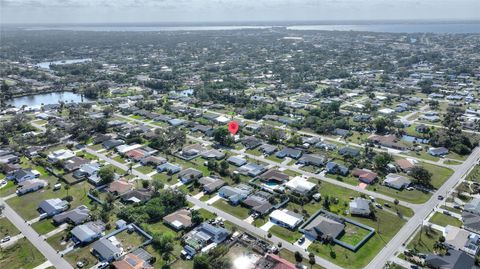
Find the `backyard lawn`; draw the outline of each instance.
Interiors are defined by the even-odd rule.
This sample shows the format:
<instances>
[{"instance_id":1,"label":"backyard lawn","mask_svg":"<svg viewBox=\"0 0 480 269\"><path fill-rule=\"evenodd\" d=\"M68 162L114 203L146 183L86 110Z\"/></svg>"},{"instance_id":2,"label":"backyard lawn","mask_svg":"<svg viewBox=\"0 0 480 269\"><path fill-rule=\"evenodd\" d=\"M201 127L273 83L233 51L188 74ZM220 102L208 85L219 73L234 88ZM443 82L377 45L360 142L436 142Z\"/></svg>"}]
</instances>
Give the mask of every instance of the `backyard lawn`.
<instances>
[{"instance_id":1,"label":"backyard lawn","mask_svg":"<svg viewBox=\"0 0 480 269\"><path fill-rule=\"evenodd\" d=\"M85 264L85 268L89 268L98 263L97 258L90 253L90 250L91 246L86 246L81 248L77 248L65 255L64 257L72 266L76 267L76 263L80 261L81 261Z\"/></svg>"},{"instance_id":2,"label":"backyard lawn","mask_svg":"<svg viewBox=\"0 0 480 269\"><path fill-rule=\"evenodd\" d=\"M14 245L5 249L0 249L0 268L18 268L29 269L34 268L42 263L46 260L43 256L27 239L23 238L18 240Z\"/></svg>"},{"instance_id":3,"label":"backyard lawn","mask_svg":"<svg viewBox=\"0 0 480 269\"><path fill-rule=\"evenodd\" d=\"M51 219L47 219L40 221L33 224L31 226L35 231L41 235L43 235L56 229L57 227L54 225L53 224Z\"/></svg>"},{"instance_id":4,"label":"backyard lawn","mask_svg":"<svg viewBox=\"0 0 480 269\"><path fill-rule=\"evenodd\" d=\"M422 227L415 235L413 239L411 240L407 246L407 249L414 249L421 253L429 253L433 252L433 248L434 244L439 238L442 234L441 232L434 229L429 229L426 227Z\"/></svg>"},{"instance_id":5,"label":"backyard lawn","mask_svg":"<svg viewBox=\"0 0 480 269\"><path fill-rule=\"evenodd\" d=\"M353 246L357 244L368 235L370 231L367 230L360 227L347 222L345 224L345 233L338 239L344 242Z\"/></svg>"}]
</instances>

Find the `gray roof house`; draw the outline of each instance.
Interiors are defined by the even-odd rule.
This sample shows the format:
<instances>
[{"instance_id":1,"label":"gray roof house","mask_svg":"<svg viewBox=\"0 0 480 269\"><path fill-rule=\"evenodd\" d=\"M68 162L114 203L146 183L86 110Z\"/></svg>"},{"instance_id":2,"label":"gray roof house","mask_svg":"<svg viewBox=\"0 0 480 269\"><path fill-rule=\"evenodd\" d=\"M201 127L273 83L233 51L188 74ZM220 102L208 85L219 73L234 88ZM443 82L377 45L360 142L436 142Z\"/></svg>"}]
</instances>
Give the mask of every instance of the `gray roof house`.
<instances>
[{"instance_id":1,"label":"gray roof house","mask_svg":"<svg viewBox=\"0 0 480 269\"><path fill-rule=\"evenodd\" d=\"M53 216L62 212L68 209L69 203L66 201L62 200L58 198L54 198L52 199L48 199L43 201L39 204L38 208L41 213L44 213L48 215L46 216Z\"/></svg>"},{"instance_id":2,"label":"gray roof house","mask_svg":"<svg viewBox=\"0 0 480 269\"><path fill-rule=\"evenodd\" d=\"M161 173L162 172L166 172L170 174L174 174L180 172L182 168L181 167L181 166L167 162L162 164L158 166L157 167L157 171Z\"/></svg>"},{"instance_id":3,"label":"gray roof house","mask_svg":"<svg viewBox=\"0 0 480 269\"><path fill-rule=\"evenodd\" d=\"M99 222L90 222L74 227L71 231L72 239L75 243L76 244L87 244L101 237L102 232L106 229L103 223Z\"/></svg>"},{"instance_id":4,"label":"gray roof house","mask_svg":"<svg viewBox=\"0 0 480 269\"><path fill-rule=\"evenodd\" d=\"M246 164L248 162L243 158L241 157L243 156L232 156L228 158L227 161L232 164L238 167L239 167Z\"/></svg>"},{"instance_id":5,"label":"gray roof house","mask_svg":"<svg viewBox=\"0 0 480 269\"><path fill-rule=\"evenodd\" d=\"M464 269L479 268L475 266L475 258L462 251L450 249L445 255L430 254L426 256L425 261L426 265L430 268L449 269Z\"/></svg>"},{"instance_id":6,"label":"gray roof house","mask_svg":"<svg viewBox=\"0 0 480 269\"><path fill-rule=\"evenodd\" d=\"M343 176L347 175L349 171L348 168L343 165L335 163L336 162L328 162L325 167L326 168L326 172L332 174L336 174L343 175Z\"/></svg>"},{"instance_id":7,"label":"gray roof house","mask_svg":"<svg viewBox=\"0 0 480 269\"><path fill-rule=\"evenodd\" d=\"M304 233L307 235L320 241L323 241L330 237L333 239L340 237L344 232L345 224L333 219L322 216L318 216L307 225L304 229Z\"/></svg>"},{"instance_id":8,"label":"gray roof house","mask_svg":"<svg viewBox=\"0 0 480 269\"><path fill-rule=\"evenodd\" d=\"M21 195L32 192L36 191L47 186L47 181L39 179L34 179L26 181L19 183L20 188L17 188L16 193L17 195Z\"/></svg>"},{"instance_id":9,"label":"gray roof house","mask_svg":"<svg viewBox=\"0 0 480 269\"><path fill-rule=\"evenodd\" d=\"M185 184L189 183L193 181L197 180L203 176L203 173L200 171L196 169L192 168L188 168L179 172L178 176L179 176L180 181Z\"/></svg>"},{"instance_id":10,"label":"gray roof house","mask_svg":"<svg viewBox=\"0 0 480 269\"><path fill-rule=\"evenodd\" d=\"M448 149L444 147L439 147L437 148L429 148L428 153L433 156L443 156L447 154L448 154Z\"/></svg>"},{"instance_id":11,"label":"gray roof house","mask_svg":"<svg viewBox=\"0 0 480 269\"><path fill-rule=\"evenodd\" d=\"M286 147L279 151L275 154L276 157L281 158L289 157L295 159L299 159L302 155L303 152L302 151L298 149L294 149Z\"/></svg>"},{"instance_id":12,"label":"gray roof house","mask_svg":"<svg viewBox=\"0 0 480 269\"><path fill-rule=\"evenodd\" d=\"M310 165L319 167L324 165L326 161L326 159L324 156L316 154L304 154L297 162L297 163L305 165Z\"/></svg>"},{"instance_id":13,"label":"gray roof house","mask_svg":"<svg viewBox=\"0 0 480 269\"><path fill-rule=\"evenodd\" d=\"M222 179L214 177L212 177L206 176L208 177L203 177L198 180L198 181L203 187L203 191L208 194L209 193L211 193L217 190L222 187L225 183Z\"/></svg>"},{"instance_id":14,"label":"gray roof house","mask_svg":"<svg viewBox=\"0 0 480 269\"><path fill-rule=\"evenodd\" d=\"M199 225L194 229L184 236L184 240L186 244L196 249L199 247L201 248L211 243L219 244L223 242L230 236L230 232L224 228L212 225L206 222Z\"/></svg>"},{"instance_id":15,"label":"gray roof house","mask_svg":"<svg viewBox=\"0 0 480 269\"><path fill-rule=\"evenodd\" d=\"M273 145L268 144L264 144L259 147L259 150L263 152L263 154L267 155L271 155L272 154L276 151L277 151L278 147Z\"/></svg>"},{"instance_id":16,"label":"gray roof house","mask_svg":"<svg viewBox=\"0 0 480 269\"><path fill-rule=\"evenodd\" d=\"M265 192L260 191L247 197L243 202L242 200L242 204L251 209L252 211L261 215L264 215L268 213L273 209L273 205L268 201L271 196L272 195Z\"/></svg>"},{"instance_id":17,"label":"gray roof house","mask_svg":"<svg viewBox=\"0 0 480 269\"><path fill-rule=\"evenodd\" d=\"M390 173L390 174L387 175L383 182L384 185L395 189L400 190L407 187L411 184L411 182L407 177L403 176L404 175Z\"/></svg>"},{"instance_id":18,"label":"gray roof house","mask_svg":"<svg viewBox=\"0 0 480 269\"><path fill-rule=\"evenodd\" d=\"M108 238L103 238L93 243L92 248L92 253L99 258L99 260L103 261L107 261L109 262L114 260L118 258L122 255L122 250L111 242Z\"/></svg>"},{"instance_id":19,"label":"gray roof house","mask_svg":"<svg viewBox=\"0 0 480 269\"><path fill-rule=\"evenodd\" d=\"M219 196L220 196L226 199L232 204L236 205L245 199L246 199L253 189L253 188L247 185L243 184L238 185L234 187L230 186L224 186L220 188L218 192Z\"/></svg>"},{"instance_id":20,"label":"gray roof house","mask_svg":"<svg viewBox=\"0 0 480 269\"><path fill-rule=\"evenodd\" d=\"M479 198L475 198L471 200L471 201L464 205L464 211L469 212L473 214L480 215L480 200Z\"/></svg>"},{"instance_id":21,"label":"gray roof house","mask_svg":"<svg viewBox=\"0 0 480 269\"><path fill-rule=\"evenodd\" d=\"M353 215L368 216L370 213L370 208L369 201L363 198L358 197L349 202L350 213Z\"/></svg>"},{"instance_id":22,"label":"gray roof house","mask_svg":"<svg viewBox=\"0 0 480 269\"><path fill-rule=\"evenodd\" d=\"M348 147L344 147L338 150L339 154L343 156L346 155L351 157L355 157L359 155L360 154L360 150L355 148Z\"/></svg>"},{"instance_id":23,"label":"gray roof house","mask_svg":"<svg viewBox=\"0 0 480 269\"><path fill-rule=\"evenodd\" d=\"M215 149L210 149L212 150L208 150L201 153L201 157L205 159L214 159L219 160L224 158L225 157L225 153Z\"/></svg>"},{"instance_id":24,"label":"gray roof house","mask_svg":"<svg viewBox=\"0 0 480 269\"><path fill-rule=\"evenodd\" d=\"M38 172L31 169L19 169L10 176L9 178L13 179L17 184L28 180L34 179L39 177L40 175Z\"/></svg>"},{"instance_id":25,"label":"gray roof house","mask_svg":"<svg viewBox=\"0 0 480 269\"><path fill-rule=\"evenodd\" d=\"M78 207L68 211L60 213L60 214L54 216L53 219L54 223L58 225L64 223L68 223L76 225L78 225L86 221L89 217L90 210L84 205L83 205L78 206Z\"/></svg>"},{"instance_id":26,"label":"gray roof house","mask_svg":"<svg viewBox=\"0 0 480 269\"><path fill-rule=\"evenodd\" d=\"M267 169L263 166L258 164L252 163L247 163L239 168L238 171L242 174L247 175L253 177L257 176L264 172Z\"/></svg>"}]
</instances>

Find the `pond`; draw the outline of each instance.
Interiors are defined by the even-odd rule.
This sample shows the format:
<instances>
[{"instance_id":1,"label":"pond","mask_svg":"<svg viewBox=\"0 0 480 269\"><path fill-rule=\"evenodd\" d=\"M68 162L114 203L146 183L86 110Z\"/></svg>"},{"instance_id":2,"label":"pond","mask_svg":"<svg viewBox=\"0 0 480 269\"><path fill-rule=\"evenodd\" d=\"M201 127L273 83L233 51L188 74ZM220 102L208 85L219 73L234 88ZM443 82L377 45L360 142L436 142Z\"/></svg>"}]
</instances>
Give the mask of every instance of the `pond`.
<instances>
[{"instance_id":1,"label":"pond","mask_svg":"<svg viewBox=\"0 0 480 269\"><path fill-rule=\"evenodd\" d=\"M66 92L58 92L46 93L17 97L6 101L7 105L12 105L15 107L19 108L23 106L34 107L39 107L43 105L52 104L57 104L61 101L67 103L76 103L88 101L92 100L81 96L81 94L70 92L64 91Z\"/></svg>"},{"instance_id":2,"label":"pond","mask_svg":"<svg viewBox=\"0 0 480 269\"><path fill-rule=\"evenodd\" d=\"M50 71L50 65L63 65L79 63L88 62L92 60L93 59L87 58L83 59L77 59L63 60L47 62L42 62L35 65L36 66L43 69L49 69Z\"/></svg>"}]
</instances>

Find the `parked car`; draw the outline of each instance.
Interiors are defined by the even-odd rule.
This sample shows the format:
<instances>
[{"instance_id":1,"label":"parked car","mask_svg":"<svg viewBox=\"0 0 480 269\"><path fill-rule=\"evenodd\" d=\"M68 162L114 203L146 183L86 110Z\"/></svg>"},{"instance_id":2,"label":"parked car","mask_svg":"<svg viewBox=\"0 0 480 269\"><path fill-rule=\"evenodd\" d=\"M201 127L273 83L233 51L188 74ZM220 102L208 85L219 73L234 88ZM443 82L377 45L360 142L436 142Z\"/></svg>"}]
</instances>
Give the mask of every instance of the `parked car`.
<instances>
[{"instance_id":1,"label":"parked car","mask_svg":"<svg viewBox=\"0 0 480 269\"><path fill-rule=\"evenodd\" d=\"M10 241L11 237L9 236L8 236L4 237L4 238L0 240L0 243L4 243Z\"/></svg>"},{"instance_id":2,"label":"parked car","mask_svg":"<svg viewBox=\"0 0 480 269\"><path fill-rule=\"evenodd\" d=\"M441 195L438 195L437 199L438 197L438 200L442 200L445 198Z\"/></svg>"},{"instance_id":3,"label":"parked car","mask_svg":"<svg viewBox=\"0 0 480 269\"><path fill-rule=\"evenodd\" d=\"M450 216L451 216L451 213L450 212L445 210L444 212L443 210L443 214Z\"/></svg>"}]
</instances>

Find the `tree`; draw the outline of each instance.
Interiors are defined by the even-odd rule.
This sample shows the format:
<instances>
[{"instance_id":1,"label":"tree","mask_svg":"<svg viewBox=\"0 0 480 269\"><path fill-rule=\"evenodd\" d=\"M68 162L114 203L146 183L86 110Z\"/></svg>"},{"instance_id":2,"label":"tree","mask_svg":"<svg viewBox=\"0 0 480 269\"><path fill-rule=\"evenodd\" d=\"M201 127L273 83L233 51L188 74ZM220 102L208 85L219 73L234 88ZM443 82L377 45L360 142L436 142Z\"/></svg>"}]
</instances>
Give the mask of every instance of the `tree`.
<instances>
[{"instance_id":1,"label":"tree","mask_svg":"<svg viewBox=\"0 0 480 269\"><path fill-rule=\"evenodd\" d=\"M193 260L193 269L208 269L210 268L209 263L210 265L210 260L208 256L206 254L202 253L196 255Z\"/></svg>"},{"instance_id":2,"label":"tree","mask_svg":"<svg viewBox=\"0 0 480 269\"><path fill-rule=\"evenodd\" d=\"M303 261L303 257L301 253L298 251L296 251L294 255L295 256L295 260L297 263L301 263Z\"/></svg>"},{"instance_id":3,"label":"tree","mask_svg":"<svg viewBox=\"0 0 480 269\"><path fill-rule=\"evenodd\" d=\"M167 232L162 234L156 233L153 236L152 245L158 252L162 254L162 256L163 260L168 262L170 259L174 246L173 241L174 243L174 235L171 233Z\"/></svg>"},{"instance_id":4,"label":"tree","mask_svg":"<svg viewBox=\"0 0 480 269\"><path fill-rule=\"evenodd\" d=\"M374 157L373 162L376 169L383 170L389 163L393 161L393 157L389 154L385 152L381 152Z\"/></svg>"},{"instance_id":5,"label":"tree","mask_svg":"<svg viewBox=\"0 0 480 269\"><path fill-rule=\"evenodd\" d=\"M213 133L213 137L215 141L224 146L230 146L232 145L234 141L227 128L225 127L220 127L216 129L215 129Z\"/></svg>"},{"instance_id":6,"label":"tree","mask_svg":"<svg viewBox=\"0 0 480 269\"><path fill-rule=\"evenodd\" d=\"M101 184L107 184L111 183L114 179L115 175L114 170L109 167L103 167L98 171L98 175L101 179Z\"/></svg>"},{"instance_id":7,"label":"tree","mask_svg":"<svg viewBox=\"0 0 480 269\"><path fill-rule=\"evenodd\" d=\"M431 180L432 174L426 169L420 166L415 166L411 169L410 174L415 180L415 183L427 187L431 187Z\"/></svg>"},{"instance_id":8,"label":"tree","mask_svg":"<svg viewBox=\"0 0 480 269\"><path fill-rule=\"evenodd\" d=\"M390 122L384 117L378 117L373 121L377 133L384 133L386 130L387 126L391 125L390 124Z\"/></svg>"},{"instance_id":9,"label":"tree","mask_svg":"<svg viewBox=\"0 0 480 269\"><path fill-rule=\"evenodd\" d=\"M309 263L311 266L312 269L314 267L312 266L316 263L315 259L315 256L311 251L309 254Z\"/></svg>"},{"instance_id":10,"label":"tree","mask_svg":"<svg viewBox=\"0 0 480 269\"><path fill-rule=\"evenodd\" d=\"M204 219L198 210L192 210L191 213L191 219L193 224L197 225L203 222L204 220Z\"/></svg>"}]
</instances>

